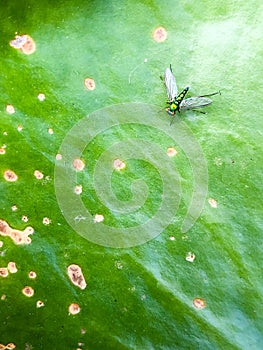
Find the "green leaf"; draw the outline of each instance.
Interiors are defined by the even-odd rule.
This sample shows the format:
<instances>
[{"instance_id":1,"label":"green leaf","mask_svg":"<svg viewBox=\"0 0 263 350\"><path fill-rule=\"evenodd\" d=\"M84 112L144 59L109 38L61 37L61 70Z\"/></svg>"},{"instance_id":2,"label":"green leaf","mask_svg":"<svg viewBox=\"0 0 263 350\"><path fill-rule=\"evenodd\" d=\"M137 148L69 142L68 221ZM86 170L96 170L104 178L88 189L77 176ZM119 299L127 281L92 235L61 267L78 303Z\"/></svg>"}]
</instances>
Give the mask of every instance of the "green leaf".
<instances>
[{"instance_id":1,"label":"green leaf","mask_svg":"<svg viewBox=\"0 0 263 350\"><path fill-rule=\"evenodd\" d=\"M0 146L1 232L0 271L3 276L10 261L16 263L17 273L10 269L7 277L0 276L0 344L14 343L17 349L223 349L261 349L262 340L262 227L262 120L259 109L262 104L262 21L260 1L234 2L114 1L23 1L12 0L1 4L0 43L1 47ZM205 109L206 115L191 110L178 114L172 126L165 110L166 92L160 77L171 63L179 91L190 84L189 96L199 96L221 90L221 96L212 96L213 104ZM36 51L28 55L9 44L16 36L29 35L36 44ZM71 282L66 269L73 264L79 266L87 284L83 289ZM167 39L158 31L161 42L155 41L154 32L160 26L166 30ZM74 159L82 159L85 169L78 171L73 167ZM18 177L16 181L6 181L6 170L12 170ZM86 78L94 79L95 89L89 90L84 83ZM70 304L79 304L80 313L69 314ZM24 287L31 287L35 294L30 297L23 295ZM117 158L126 166L122 169L113 168ZM170 147L176 150L176 155L168 158L167 151ZM24 244L16 244L14 238L26 239ZM79 281L82 277L78 274L73 277Z\"/></svg>"}]
</instances>

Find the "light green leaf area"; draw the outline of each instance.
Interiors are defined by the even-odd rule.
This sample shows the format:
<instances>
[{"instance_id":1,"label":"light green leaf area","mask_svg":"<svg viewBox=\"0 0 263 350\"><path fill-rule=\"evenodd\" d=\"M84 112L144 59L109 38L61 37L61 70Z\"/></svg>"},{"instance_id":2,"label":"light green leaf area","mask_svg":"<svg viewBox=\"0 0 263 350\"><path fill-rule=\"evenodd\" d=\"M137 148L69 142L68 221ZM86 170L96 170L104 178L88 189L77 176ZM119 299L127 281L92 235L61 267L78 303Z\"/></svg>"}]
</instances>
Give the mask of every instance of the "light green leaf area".
<instances>
[{"instance_id":1,"label":"light green leaf area","mask_svg":"<svg viewBox=\"0 0 263 350\"><path fill-rule=\"evenodd\" d=\"M194 349L261 349L263 341L262 232L262 139L263 121L261 107L263 103L262 47L263 9L261 1L131 1L20 1L12 0L0 4L0 84L1 88L0 103L0 218L14 229L23 231L28 226L35 228L29 244L15 244L11 237L1 236L0 268L6 268L9 262L15 262L18 271L0 279L0 344L14 343L17 349L89 349L108 350L137 349L141 350ZM171 63L180 90L190 85L189 97L221 91L221 95L212 96L213 104L203 110L206 114L190 111L181 112L170 127L170 116L165 112L166 92L160 77ZM27 55L9 45L16 35L29 34L36 44L36 52ZM107 244L96 244L96 238L106 226L124 236L122 248L112 247L110 235ZM81 289L70 281L66 268L73 263L80 266L87 284L86 289ZM143 224L154 236L135 246L125 244L129 227L133 227L140 240ZM82 193L71 195L81 200L90 216L77 220L78 212L73 201L66 199L76 185L82 185ZM181 230L197 186L199 182L196 198L200 198L198 210L191 211L192 223L186 233ZM62 151L71 155L79 155L86 165L83 171L75 171L63 152L61 161L55 158ZM119 171L112 168L113 160L124 154L126 140L133 153L125 161L126 167ZM80 137L68 138L68 148L60 145L72 129L88 116L86 128L78 130ZM56 178L61 165L66 168L65 181L74 172L72 188L63 185L63 178ZM153 33L161 25L167 32L167 39L157 43ZM5 170L12 170L18 177L17 181L9 182L4 179ZM95 90L88 90L84 85L85 77L95 79ZM26 285L34 288L34 296L28 297L21 292ZM71 303L79 304L80 312L75 315L68 313ZM172 215L170 219L149 221L159 213ZM57 196L57 179L66 209L67 216ZM78 144L92 136L92 140L79 153ZM193 304L197 297L205 301L205 307L199 309ZM169 147L175 147L177 155L169 158L166 153ZM96 214L104 215L104 222L92 223ZM88 237L78 231L88 224ZM171 200L171 205L160 206L164 198ZM190 252L196 257L192 262L185 260ZM5 110L11 104L16 113L10 114ZM102 129L93 135L97 121ZM43 174L43 178L36 179L36 170ZM30 270L38 275L33 279L29 278ZM39 93L46 95L43 101L38 100ZM44 217L52 221L46 226ZM45 305L36 307L39 300ZM191 136L191 143L184 133Z\"/></svg>"}]
</instances>

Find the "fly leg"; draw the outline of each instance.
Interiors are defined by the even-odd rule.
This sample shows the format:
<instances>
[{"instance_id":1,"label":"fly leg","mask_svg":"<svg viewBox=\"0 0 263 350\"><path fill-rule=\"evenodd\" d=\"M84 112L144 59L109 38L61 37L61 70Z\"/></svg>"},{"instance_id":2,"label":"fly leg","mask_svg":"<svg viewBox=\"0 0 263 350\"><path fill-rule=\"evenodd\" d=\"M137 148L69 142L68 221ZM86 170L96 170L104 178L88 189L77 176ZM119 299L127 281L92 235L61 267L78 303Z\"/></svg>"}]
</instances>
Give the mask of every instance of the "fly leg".
<instances>
[{"instance_id":1,"label":"fly leg","mask_svg":"<svg viewBox=\"0 0 263 350\"><path fill-rule=\"evenodd\" d=\"M192 111L203 114L208 114L206 112L195 109L192 109ZM200 97L201 97L201 96L200 95ZM203 96L202 95L202 97L203 97Z\"/></svg>"},{"instance_id":2,"label":"fly leg","mask_svg":"<svg viewBox=\"0 0 263 350\"><path fill-rule=\"evenodd\" d=\"M209 94L198 96L199 97L207 97L219 94L221 95L221 91L219 90L220 91Z\"/></svg>"},{"instance_id":3,"label":"fly leg","mask_svg":"<svg viewBox=\"0 0 263 350\"><path fill-rule=\"evenodd\" d=\"M174 115L171 120L170 125L171 127L174 122L175 120L175 115Z\"/></svg>"},{"instance_id":4,"label":"fly leg","mask_svg":"<svg viewBox=\"0 0 263 350\"><path fill-rule=\"evenodd\" d=\"M176 115L176 113L174 113L174 115L171 120L170 125L171 127L173 123L174 123ZM178 113L180 113L180 110L178 110Z\"/></svg>"}]
</instances>

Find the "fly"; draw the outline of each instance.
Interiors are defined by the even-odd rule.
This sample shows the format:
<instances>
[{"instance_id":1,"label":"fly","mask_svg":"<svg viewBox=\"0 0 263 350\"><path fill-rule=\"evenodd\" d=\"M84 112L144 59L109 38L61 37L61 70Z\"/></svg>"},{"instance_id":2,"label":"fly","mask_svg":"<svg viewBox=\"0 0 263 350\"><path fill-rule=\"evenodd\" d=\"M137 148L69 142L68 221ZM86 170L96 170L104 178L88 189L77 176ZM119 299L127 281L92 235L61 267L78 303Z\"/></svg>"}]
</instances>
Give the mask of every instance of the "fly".
<instances>
[{"instance_id":1,"label":"fly","mask_svg":"<svg viewBox=\"0 0 263 350\"><path fill-rule=\"evenodd\" d=\"M212 103L212 101L209 97L217 94L221 94L220 91L213 93L205 95L194 97L184 99L184 98L188 91L190 87L186 87L183 91L178 94L178 90L175 77L173 76L171 65L165 70L164 77L165 84L167 92L168 99L167 104L170 106L166 110L169 115L175 116L176 112L180 113L181 110L186 110L200 108L204 107ZM174 118L174 116L171 121L172 125ZM203 113L205 112L200 112Z\"/></svg>"}]
</instances>

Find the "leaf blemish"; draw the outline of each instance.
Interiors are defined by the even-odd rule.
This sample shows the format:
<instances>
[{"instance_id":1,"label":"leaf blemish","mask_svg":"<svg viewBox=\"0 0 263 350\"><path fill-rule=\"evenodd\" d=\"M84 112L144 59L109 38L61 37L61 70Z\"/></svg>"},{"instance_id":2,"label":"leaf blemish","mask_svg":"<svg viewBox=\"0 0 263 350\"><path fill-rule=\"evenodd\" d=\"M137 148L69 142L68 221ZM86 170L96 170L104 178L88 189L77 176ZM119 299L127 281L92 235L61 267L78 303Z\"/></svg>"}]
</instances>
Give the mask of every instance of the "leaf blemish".
<instances>
[{"instance_id":1,"label":"leaf blemish","mask_svg":"<svg viewBox=\"0 0 263 350\"><path fill-rule=\"evenodd\" d=\"M9 182L13 182L17 181L18 177L12 170L9 169L4 172L4 176L5 180Z\"/></svg>"},{"instance_id":2,"label":"leaf blemish","mask_svg":"<svg viewBox=\"0 0 263 350\"><path fill-rule=\"evenodd\" d=\"M200 298L195 298L193 301L193 305L198 309L202 309L206 307L206 303L204 299Z\"/></svg>"},{"instance_id":3,"label":"leaf blemish","mask_svg":"<svg viewBox=\"0 0 263 350\"><path fill-rule=\"evenodd\" d=\"M169 147L167 150L167 154L169 157L173 157L177 155L178 153L176 149L172 147Z\"/></svg>"},{"instance_id":4,"label":"leaf blemish","mask_svg":"<svg viewBox=\"0 0 263 350\"><path fill-rule=\"evenodd\" d=\"M22 36L16 35L15 39L9 42L10 46L28 55L34 53L36 49L36 45L33 39L28 35L20 35Z\"/></svg>"},{"instance_id":5,"label":"leaf blemish","mask_svg":"<svg viewBox=\"0 0 263 350\"><path fill-rule=\"evenodd\" d=\"M26 227L24 231L17 230L10 227L6 221L2 220L0 220L0 235L4 236L8 236L13 240L15 244L30 244L31 242L31 238L29 237L28 236L34 233L34 229L30 226Z\"/></svg>"},{"instance_id":6,"label":"leaf blemish","mask_svg":"<svg viewBox=\"0 0 263 350\"><path fill-rule=\"evenodd\" d=\"M28 275L30 277L28 278L35 279L37 276L36 272L32 271L30 271Z\"/></svg>"},{"instance_id":7,"label":"leaf blemish","mask_svg":"<svg viewBox=\"0 0 263 350\"><path fill-rule=\"evenodd\" d=\"M85 165L83 161L81 159L77 158L73 160L72 164L74 169L78 171L82 171L84 169Z\"/></svg>"},{"instance_id":8,"label":"leaf blemish","mask_svg":"<svg viewBox=\"0 0 263 350\"><path fill-rule=\"evenodd\" d=\"M167 32L165 28L160 26L161 27L156 28L153 33L153 39L157 42L162 42L166 40L167 36Z\"/></svg>"},{"instance_id":9,"label":"leaf blemish","mask_svg":"<svg viewBox=\"0 0 263 350\"><path fill-rule=\"evenodd\" d=\"M80 311L80 306L76 303L72 303L69 307L68 309L70 314L73 314L74 315L79 313Z\"/></svg>"},{"instance_id":10,"label":"leaf blemish","mask_svg":"<svg viewBox=\"0 0 263 350\"><path fill-rule=\"evenodd\" d=\"M40 180L41 179L44 177L44 174L38 170L35 170L34 173L34 177L35 175L36 179Z\"/></svg>"},{"instance_id":11,"label":"leaf blemish","mask_svg":"<svg viewBox=\"0 0 263 350\"><path fill-rule=\"evenodd\" d=\"M89 90L94 90L96 86L95 83L95 81L91 78L86 78L84 81L84 83L85 87Z\"/></svg>"},{"instance_id":12,"label":"leaf blemish","mask_svg":"<svg viewBox=\"0 0 263 350\"><path fill-rule=\"evenodd\" d=\"M34 295L34 291L32 287L28 286L27 286L23 288L22 291L23 294L28 297L32 297Z\"/></svg>"},{"instance_id":13,"label":"leaf blemish","mask_svg":"<svg viewBox=\"0 0 263 350\"><path fill-rule=\"evenodd\" d=\"M83 274L81 269L78 265L74 264L72 264L68 266L67 271L69 277L72 283L77 286L81 289L85 289L87 285Z\"/></svg>"}]
</instances>

